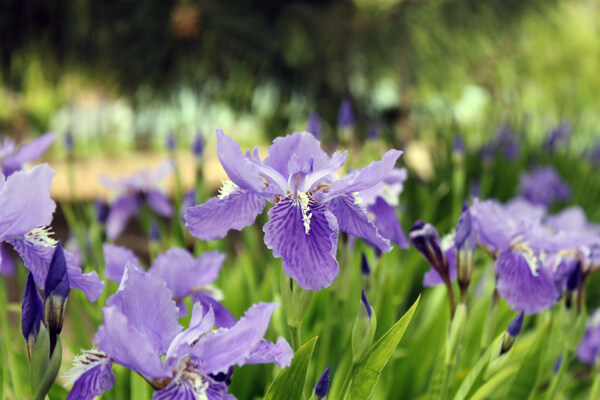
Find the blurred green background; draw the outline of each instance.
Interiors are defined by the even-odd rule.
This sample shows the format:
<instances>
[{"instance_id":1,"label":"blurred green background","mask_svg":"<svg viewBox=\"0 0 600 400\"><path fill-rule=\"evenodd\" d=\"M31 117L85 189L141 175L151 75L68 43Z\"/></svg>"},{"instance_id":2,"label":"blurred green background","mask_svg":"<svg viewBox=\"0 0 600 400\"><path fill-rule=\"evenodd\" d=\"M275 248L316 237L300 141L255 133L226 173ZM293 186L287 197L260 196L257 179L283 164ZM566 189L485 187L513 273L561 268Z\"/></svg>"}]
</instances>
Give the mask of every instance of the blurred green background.
<instances>
[{"instance_id":1,"label":"blurred green background","mask_svg":"<svg viewBox=\"0 0 600 400\"><path fill-rule=\"evenodd\" d=\"M98 143L111 142L111 149L137 150L163 146L166 133L172 129L181 143L189 143L198 129L208 133L219 127L249 141L264 140L306 127L307 114L316 109L322 117L326 138L333 135L340 100L350 98L357 115L357 134L364 137L371 122L378 121L391 141L437 137L440 126L465 133L468 143L481 143L492 136L497 123L507 122L537 141L561 120L568 120L574 128L573 149L588 148L599 133L600 81L597 77L600 64L600 3L593 0L553 1L404 0L220 1L192 0L102 1L80 0L3 0L0 4L0 131L18 138L48 130L72 131L81 152L98 151Z\"/></svg>"}]
</instances>

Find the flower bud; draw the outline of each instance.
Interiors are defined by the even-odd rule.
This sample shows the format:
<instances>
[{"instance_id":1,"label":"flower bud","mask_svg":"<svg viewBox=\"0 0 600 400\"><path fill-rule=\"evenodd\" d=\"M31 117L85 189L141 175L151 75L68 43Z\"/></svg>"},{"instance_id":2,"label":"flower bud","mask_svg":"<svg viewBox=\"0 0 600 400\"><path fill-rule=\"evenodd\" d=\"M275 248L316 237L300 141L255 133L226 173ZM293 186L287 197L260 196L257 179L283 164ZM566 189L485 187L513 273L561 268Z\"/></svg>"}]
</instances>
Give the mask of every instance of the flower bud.
<instances>
[{"instance_id":1,"label":"flower bud","mask_svg":"<svg viewBox=\"0 0 600 400\"><path fill-rule=\"evenodd\" d=\"M43 322L44 314L44 307L42 299L37 289L32 273L30 272L28 275L23 295L22 306L22 319L21 324L22 332L27 344L27 351L29 360L31 360L33 349L38 337L40 326Z\"/></svg>"},{"instance_id":2,"label":"flower bud","mask_svg":"<svg viewBox=\"0 0 600 400\"><path fill-rule=\"evenodd\" d=\"M203 135L201 131L198 131L194 140L191 147L192 152L194 156L198 159L202 157L204 148L204 142Z\"/></svg>"},{"instance_id":3,"label":"flower bud","mask_svg":"<svg viewBox=\"0 0 600 400\"><path fill-rule=\"evenodd\" d=\"M367 138L371 140L375 140L379 138L381 135L381 130L379 126L376 122L372 122L369 127L367 134Z\"/></svg>"},{"instance_id":4,"label":"flower bud","mask_svg":"<svg viewBox=\"0 0 600 400\"><path fill-rule=\"evenodd\" d=\"M363 291L362 293L361 302L354 324L352 334L353 363L358 363L364 356L370 348L376 329L377 322L376 320L376 316Z\"/></svg>"},{"instance_id":5,"label":"flower bud","mask_svg":"<svg viewBox=\"0 0 600 400\"><path fill-rule=\"evenodd\" d=\"M45 283L44 292L45 299L44 302L44 317L48 326L51 346L51 353L56 342L56 335L60 334L62 328L66 306L70 288L69 283L64 252L60 240L55 249L49 268Z\"/></svg>"},{"instance_id":6,"label":"flower bud","mask_svg":"<svg viewBox=\"0 0 600 400\"><path fill-rule=\"evenodd\" d=\"M439 272L442 277L443 278L448 276L448 265L440 246L440 239L437 231L434 226L421 220L420 220L414 224L409 233L409 238L414 247L421 253L432 267Z\"/></svg>"},{"instance_id":7,"label":"flower bud","mask_svg":"<svg viewBox=\"0 0 600 400\"><path fill-rule=\"evenodd\" d=\"M94 202L94 207L96 214L97 219L99 223L104 224L106 223L108 216L109 212L109 208L107 204L102 200L97 198Z\"/></svg>"},{"instance_id":8,"label":"flower bud","mask_svg":"<svg viewBox=\"0 0 600 400\"><path fill-rule=\"evenodd\" d=\"M173 152L175 149L176 142L175 137L175 135L173 131L169 131L167 134L166 142L166 146L169 151L169 152Z\"/></svg>"},{"instance_id":9,"label":"flower bud","mask_svg":"<svg viewBox=\"0 0 600 400\"><path fill-rule=\"evenodd\" d=\"M338 119L339 139L342 143L349 143L353 140L355 122L355 118L351 103L349 99L343 99L341 103L338 115Z\"/></svg>"},{"instance_id":10,"label":"flower bud","mask_svg":"<svg viewBox=\"0 0 600 400\"><path fill-rule=\"evenodd\" d=\"M468 204L465 200L462 210L456 229L454 240L457 262L458 281L461 294L461 302L466 302L468 289L471 279L473 267L473 255L477 245L475 231L472 226L472 220Z\"/></svg>"},{"instance_id":11,"label":"flower bud","mask_svg":"<svg viewBox=\"0 0 600 400\"><path fill-rule=\"evenodd\" d=\"M307 131L311 133L314 137L318 139L322 137L322 128L320 118L317 112L316 111L312 111L309 116L307 127Z\"/></svg>"},{"instance_id":12,"label":"flower bud","mask_svg":"<svg viewBox=\"0 0 600 400\"><path fill-rule=\"evenodd\" d=\"M148 237L149 237L150 242L159 242L161 238L161 235L160 230L158 224L156 220L152 220L150 226Z\"/></svg>"},{"instance_id":13,"label":"flower bud","mask_svg":"<svg viewBox=\"0 0 600 400\"><path fill-rule=\"evenodd\" d=\"M317 382L314 388L314 400L321 400L325 399L328 393L330 382L330 366L328 366L323 373Z\"/></svg>"},{"instance_id":14,"label":"flower bud","mask_svg":"<svg viewBox=\"0 0 600 400\"><path fill-rule=\"evenodd\" d=\"M65 134L64 140L64 144L66 149L69 153L72 151L74 144L73 135L70 129Z\"/></svg>"},{"instance_id":15,"label":"flower bud","mask_svg":"<svg viewBox=\"0 0 600 400\"><path fill-rule=\"evenodd\" d=\"M367 259L365 254L363 253L362 252L361 259L361 269L362 275L366 276L370 276L371 272L371 268L370 267Z\"/></svg>"},{"instance_id":16,"label":"flower bud","mask_svg":"<svg viewBox=\"0 0 600 400\"><path fill-rule=\"evenodd\" d=\"M510 350L515 341L517 337L520 333L523 325L524 319L524 312L520 312L511 322L508 327L505 333L503 341L500 356Z\"/></svg>"}]
</instances>

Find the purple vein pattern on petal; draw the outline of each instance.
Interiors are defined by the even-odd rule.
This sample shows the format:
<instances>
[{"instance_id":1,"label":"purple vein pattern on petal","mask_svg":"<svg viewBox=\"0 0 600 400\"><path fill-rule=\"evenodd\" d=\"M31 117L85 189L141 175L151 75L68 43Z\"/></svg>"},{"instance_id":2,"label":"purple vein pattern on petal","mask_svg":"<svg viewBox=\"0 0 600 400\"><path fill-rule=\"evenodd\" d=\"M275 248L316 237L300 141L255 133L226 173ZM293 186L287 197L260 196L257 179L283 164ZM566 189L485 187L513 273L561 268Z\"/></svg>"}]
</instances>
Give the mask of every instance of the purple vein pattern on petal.
<instances>
[{"instance_id":1,"label":"purple vein pattern on petal","mask_svg":"<svg viewBox=\"0 0 600 400\"><path fill-rule=\"evenodd\" d=\"M217 154L222 166L230 179L242 189L259 193L264 190L265 184L263 180L259 175L251 160L248 159L240 149L239 144L233 139L224 134L222 130L217 130Z\"/></svg>"},{"instance_id":2,"label":"purple vein pattern on petal","mask_svg":"<svg viewBox=\"0 0 600 400\"><path fill-rule=\"evenodd\" d=\"M79 356L74 363L80 363L80 366L69 372L69 376L75 373L79 375L75 380L72 388L66 400L93 400L96 396L100 396L103 392L109 390L113 387L115 380L115 376L112 370L112 362L105 353L93 350L90 350Z\"/></svg>"},{"instance_id":3,"label":"purple vein pattern on petal","mask_svg":"<svg viewBox=\"0 0 600 400\"><path fill-rule=\"evenodd\" d=\"M25 239L17 238L8 241L19 254L23 260L25 267L31 271L39 288L44 286L45 280L47 275L49 266L54 252L54 247L45 245ZM99 298L103 290L104 282L100 281L96 271L83 274L81 268L76 264L75 259L71 253L65 250L64 252L67 264L67 271L69 279L69 284L71 288L82 290L85 294L89 301L94 301Z\"/></svg>"},{"instance_id":4,"label":"purple vein pattern on petal","mask_svg":"<svg viewBox=\"0 0 600 400\"><path fill-rule=\"evenodd\" d=\"M5 158L2 162L2 168L7 176L21 169L24 163L35 161L37 159L45 152L55 139L55 133L49 132L21 146L16 153Z\"/></svg>"},{"instance_id":5,"label":"purple vein pattern on petal","mask_svg":"<svg viewBox=\"0 0 600 400\"><path fill-rule=\"evenodd\" d=\"M329 190L327 197L333 197L340 194L358 192L371 187L385 179L393 169L397 160L403 152L393 149L385 153L381 160L372 162L365 167L349 174L345 177L333 183Z\"/></svg>"},{"instance_id":6,"label":"purple vein pattern on petal","mask_svg":"<svg viewBox=\"0 0 600 400\"><path fill-rule=\"evenodd\" d=\"M241 230L247 226L253 224L256 218L263 210L265 206L265 200L257 194L239 189L235 189L232 193L223 198L213 197L201 205L192 207L188 209L185 215L186 226L192 235L202 240L217 240L225 237L227 233L230 229Z\"/></svg>"},{"instance_id":7,"label":"purple vein pattern on petal","mask_svg":"<svg viewBox=\"0 0 600 400\"><path fill-rule=\"evenodd\" d=\"M335 216L339 225L339 229L345 232L363 239L379 249L382 253L391 251L390 241L382 236L372 221L368 218L367 213L360 205L356 204L354 196L349 194L345 194L331 200L327 203L327 207Z\"/></svg>"},{"instance_id":8,"label":"purple vein pattern on petal","mask_svg":"<svg viewBox=\"0 0 600 400\"><path fill-rule=\"evenodd\" d=\"M13 174L5 180L0 176L4 184L0 186L0 241L15 237L21 237L35 228L49 225L52 220L52 215L56 207L55 203L50 197L50 190L53 178L55 174L49 166L45 164L34 167L27 171L20 171Z\"/></svg>"},{"instance_id":9,"label":"purple vein pattern on petal","mask_svg":"<svg viewBox=\"0 0 600 400\"><path fill-rule=\"evenodd\" d=\"M125 247L119 246L109 243L103 243L103 251L105 263L105 277L115 282L120 284L127 263L131 263L140 267L141 264L138 258L133 251Z\"/></svg>"},{"instance_id":10,"label":"purple vein pattern on petal","mask_svg":"<svg viewBox=\"0 0 600 400\"><path fill-rule=\"evenodd\" d=\"M114 203L112 204L107 218L106 227L106 231L108 239L113 240L119 236L125 228L129 220L138 213L142 205L139 197L134 194L127 194L118 197Z\"/></svg>"},{"instance_id":11,"label":"purple vein pattern on petal","mask_svg":"<svg viewBox=\"0 0 600 400\"><path fill-rule=\"evenodd\" d=\"M501 252L496 260L497 290L501 297L504 298L509 306L516 311L523 311L527 314L535 314L553 306L556 302L558 297L553 278L550 272L545 268L539 264L539 260L533 255L529 256L522 251L508 249Z\"/></svg>"},{"instance_id":12,"label":"purple vein pattern on petal","mask_svg":"<svg viewBox=\"0 0 600 400\"><path fill-rule=\"evenodd\" d=\"M153 276L157 276L164 280L175 298L181 298L191 293L193 289L212 283L216 280L225 258L225 254L215 251L205 253L197 259L193 257L191 253L184 249L175 247L168 250L157 257L153 263L149 271Z\"/></svg>"},{"instance_id":13,"label":"purple vein pattern on petal","mask_svg":"<svg viewBox=\"0 0 600 400\"><path fill-rule=\"evenodd\" d=\"M268 150L268 157L265 158L264 163L278 172L285 177L289 176L288 171L288 163L294 153L296 155L297 162L303 166L311 157L313 160L313 170L317 170L325 167L331 162L328 156L321 148L320 142L310 133L306 132L294 132L293 134L274 139L273 143Z\"/></svg>"},{"instance_id":14,"label":"purple vein pattern on petal","mask_svg":"<svg viewBox=\"0 0 600 400\"><path fill-rule=\"evenodd\" d=\"M227 371L230 366L237 365L242 366L257 344L262 340L270 321L271 316L277 307L278 303L265 303L261 302L248 309L243 317L231 328L221 328L210 332L191 350L192 354L202 361L203 372L215 374Z\"/></svg>"},{"instance_id":15,"label":"purple vein pattern on petal","mask_svg":"<svg viewBox=\"0 0 600 400\"><path fill-rule=\"evenodd\" d=\"M283 269L288 276L298 282L299 286L305 289L320 290L332 284L339 272L339 267L336 260L337 244L339 230L338 223L334 215L323 205L311 199L308 204L308 213L313 214L309 219L309 229L307 233L300 204L288 198L284 198L269 211L269 220L263 227L265 243L269 249L273 250L273 256L282 258Z\"/></svg>"},{"instance_id":16,"label":"purple vein pattern on petal","mask_svg":"<svg viewBox=\"0 0 600 400\"><path fill-rule=\"evenodd\" d=\"M145 336L153 349L158 354L164 354L175 336L180 332L182 328L177 321L178 309L166 284L163 280L148 273L142 271L132 264L128 264L124 274L118 291L108 299L106 303L109 308L117 310L125 316L130 326Z\"/></svg>"}]
</instances>

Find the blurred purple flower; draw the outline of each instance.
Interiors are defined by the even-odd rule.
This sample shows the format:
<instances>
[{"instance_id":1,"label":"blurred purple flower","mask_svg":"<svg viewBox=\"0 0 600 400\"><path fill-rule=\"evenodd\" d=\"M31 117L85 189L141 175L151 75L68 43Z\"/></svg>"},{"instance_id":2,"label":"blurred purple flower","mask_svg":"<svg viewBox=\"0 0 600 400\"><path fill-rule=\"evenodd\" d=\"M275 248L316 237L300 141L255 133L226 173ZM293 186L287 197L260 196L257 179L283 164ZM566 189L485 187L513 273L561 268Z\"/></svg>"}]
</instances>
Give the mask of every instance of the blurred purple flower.
<instances>
[{"instance_id":1,"label":"blurred purple flower","mask_svg":"<svg viewBox=\"0 0 600 400\"><path fill-rule=\"evenodd\" d=\"M17 171L22 170L23 164L37 160L48 149L55 139L55 133L49 132L21 146L18 149L15 142L7 138L0 144L0 163L3 174L7 177Z\"/></svg>"},{"instance_id":2,"label":"blurred purple flower","mask_svg":"<svg viewBox=\"0 0 600 400\"><path fill-rule=\"evenodd\" d=\"M175 134L173 131L169 131L167 134L166 139L166 146L169 152L173 152L175 150L176 142Z\"/></svg>"},{"instance_id":3,"label":"blurred purple flower","mask_svg":"<svg viewBox=\"0 0 600 400\"><path fill-rule=\"evenodd\" d=\"M548 133L544 141L544 146L548 151L552 152L556 150L558 146L567 147L570 141L572 129L571 125L567 122L563 121L551 130Z\"/></svg>"},{"instance_id":4,"label":"blurred purple flower","mask_svg":"<svg viewBox=\"0 0 600 400\"><path fill-rule=\"evenodd\" d=\"M116 180L112 180L104 176L100 178L101 182L106 186L117 191L117 197L112 203L106 222L106 231L108 239L113 240L117 238L122 232L131 218L138 214L144 204L147 204L154 212L163 217L169 218L173 216L174 209L168 197L161 191L157 187L159 182L174 171L172 162L166 162L155 171L142 170L135 173L129 177Z\"/></svg>"},{"instance_id":5,"label":"blurred purple flower","mask_svg":"<svg viewBox=\"0 0 600 400\"><path fill-rule=\"evenodd\" d=\"M520 194L533 204L537 204L545 206L549 206L555 201L565 201L569 199L571 195L571 188L564 182L553 168L549 167L538 168L530 173L525 173L520 176L519 190Z\"/></svg>"},{"instance_id":6,"label":"blurred purple flower","mask_svg":"<svg viewBox=\"0 0 600 400\"><path fill-rule=\"evenodd\" d=\"M192 144L191 149L193 155L198 159L202 157L204 149L204 142L203 133L200 131L198 131Z\"/></svg>"},{"instance_id":7,"label":"blurred purple flower","mask_svg":"<svg viewBox=\"0 0 600 400\"><path fill-rule=\"evenodd\" d=\"M510 161L513 161L519 157L520 150L519 143L519 139L510 129L507 124L499 125L496 131L495 141L495 145L502 153L505 158Z\"/></svg>"},{"instance_id":8,"label":"blurred purple flower","mask_svg":"<svg viewBox=\"0 0 600 400\"><path fill-rule=\"evenodd\" d=\"M583 363L591 365L597 365L600 354L600 311L596 310L589 318L586 327L584 335L576 351L578 359Z\"/></svg>"},{"instance_id":9,"label":"blurred purple flower","mask_svg":"<svg viewBox=\"0 0 600 400\"><path fill-rule=\"evenodd\" d=\"M348 152L335 152L331 158L320 148L320 143L308 132L297 133L275 139L268 151L269 156L261 161L257 149L244 155L236 142L219 130L217 134L217 151L220 160L231 181L224 181L219 195L203 204L189 209L186 213L186 226L193 235L203 240L215 240L224 237L229 229L240 230L253 223L256 217L265 208L265 198L275 205L269 212L269 220L263 228L266 246L273 251L273 256L282 258L285 273L305 289L319 290L331 285L337 276L339 268L336 257L338 235L341 230L365 240L384 252L392 250L389 241L383 237L358 203L354 193L365 190L379 183L389 175L402 152L395 150L388 151L380 161L373 162L364 168L350 173L339 180L332 174L343 166Z\"/></svg>"},{"instance_id":10,"label":"blurred purple flower","mask_svg":"<svg viewBox=\"0 0 600 400\"><path fill-rule=\"evenodd\" d=\"M378 139L381 135L381 130L379 124L375 122L372 122L369 126L369 128L367 134L367 139L369 139L373 140Z\"/></svg>"},{"instance_id":11,"label":"blurred purple flower","mask_svg":"<svg viewBox=\"0 0 600 400\"><path fill-rule=\"evenodd\" d=\"M316 111L312 111L309 116L307 127L307 131L311 133L315 136L315 138L319 139L322 137L323 131L322 133L322 128L321 121L319 115Z\"/></svg>"},{"instance_id":12,"label":"blurred purple flower","mask_svg":"<svg viewBox=\"0 0 600 400\"><path fill-rule=\"evenodd\" d=\"M463 155L465 152L465 145L463 137L458 133L454 134L454 138L452 146L452 153L458 155Z\"/></svg>"},{"instance_id":13,"label":"blurred purple flower","mask_svg":"<svg viewBox=\"0 0 600 400\"><path fill-rule=\"evenodd\" d=\"M351 127L355 125L355 118L354 113L351 101L346 98L342 100L338 114L338 128L347 128Z\"/></svg>"},{"instance_id":14,"label":"blurred purple flower","mask_svg":"<svg viewBox=\"0 0 600 400\"><path fill-rule=\"evenodd\" d=\"M111 365L117 363L143 376L155 388L153 400L183 398L231 399L226 382L215 378L221 374L228 374L233 367L246 364L275 363L282 368L290 364L294 352L282 337L274 344L263 339L273 312L277 307L277 303L260 303L251 307L233 327L212 330L215 320L213 309L205 310L199 302L194 305L189 328L185 330L177 321L178 310L172 294L163 280L128 264L118 291L107 300L107 306L103 308L104 321L98 330L95 338L98 348L78 356L69 378L74 385L67 399L72 400L88 399L110 389L115 380Z\"/></svg>"}]
</instances>

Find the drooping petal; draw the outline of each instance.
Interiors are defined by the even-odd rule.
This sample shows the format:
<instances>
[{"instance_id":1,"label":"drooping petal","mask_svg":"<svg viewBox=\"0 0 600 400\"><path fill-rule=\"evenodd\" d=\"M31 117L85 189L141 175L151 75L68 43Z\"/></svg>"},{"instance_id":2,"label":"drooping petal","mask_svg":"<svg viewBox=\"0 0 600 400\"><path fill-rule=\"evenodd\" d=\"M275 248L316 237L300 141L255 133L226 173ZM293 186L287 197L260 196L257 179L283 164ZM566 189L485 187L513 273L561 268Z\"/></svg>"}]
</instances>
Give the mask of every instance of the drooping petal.
<instances>
[{"instance_id":1,"label":"drooping petal","mask_svg":"<svg viewBox=\"0 0 600 400\"><path fill-rule=\"evenodd\" d=\"M231 328L221 328L210 332L191 349L191 354L201 360L203 372L214 374L227 372L230 366L236 365L241 366L250 355L258 343L262 340L270 321L271 316L277 307L278 303L265 303L261 302L248 309L243 317Z\"/></svg>"},{"instance_id":2,"label":"drooping petal","mask_svg":"<svg viewBox=\"0 0 600 400\"><path fill-rule=\"evenodd\" d=\"M40 157L45 152L55 139L55 135L53 132L49 132L21 146L16 153L5 158L2 162L2 168L6 177L21 169L23 164L34 161Z\"/></svg>"},{"instance_id":3,"label":"drooping petal","mask_svg":"<svg viewBox=\"0 0 600 400\"><path fill-rule=\"evenodd\" d=\"M501 252L496 260L497 290L501 297L505 299L508 305L516 311L523 311L527 314L535 314L553 306L557 302L558 296L551 273L541 266L536 256L529 250L508 249Z\"/></svg>"},{"instance_id":4,"label":"drooping petal","mask_svg":"<svg viewBox=\"0 0 600 400\"><path fill-rule=\"evenodd\" d=\"M328 192L327 197L330 198L345 193L359 192L369 188L380 182L386 178L394 168L396 162L402 153L401 151L393 149L385 153L381 160L372 162L368 165L360 170L354 171L343 178L333 183Z\"/></svg>"},{"instance_id":5,"label":"drooping petal","mask_svg":"<svg viewBox=\"0 0 600 400\"><path fill-rule=\"evenodd\" d=\"M153 275L159 277L167 283L167 287L171 290L174 298L181 298L187 296L195 289L213 282L217 278L225 258L225 254L215 251L205 253L197 259L185 249L176 247L168 250L157 257L153 263L149 271Z\"/></svg>"},{"instance_id":6,"label":"drooping petal","mask_svg":"<svg viewBox=\"0 0 600 400\"><path fill-rule=\"evenodd\" d=\"M172 204L169 198L161 191L156 189L152 189L147 192L145 198L149 206L159 215L163 217L168 218L172 217L174 213L174 209Z\"/></svg>"},{"instance_id":7,"label":"drooping petal","mask_svg":"<svg viewBox=\"0 0 600 400\"><path fill-rule=\"evenodd\" d=\"M381 197L377 197L374 204L367 208L368 212L375 217L374 223L381 235L382 236L392 242L397 244L399 248L404 249L408 248L408 242L394 208L390 205Z\"/></svg>"},{"instance_id":8,"label":"drooping petal","mask_svg":"<svg viewBox=\"0 0 600 400\"><path fill-rule=\"evenodd\" d=\"M93 400L95 396L100 396L103 392L111 389L115 382L115 376L112 370L112 361L107 354L97 350L89 350L76 357L74 361L74 367L68 372L69 383L73 383L73 387L65 400Z\"/></svg>"},{"instance_id":9,"label":"drooping petal","mask_svg":"<svg viewBox=\"0 0 600 400\"><path fill-rule=\"evenodd\" d=\"M182 329L177 320L178 309L172 298L172 294L163 280L139 269L132 264L128 264L117 292L109 298L106 303L108 308L116 310L124 315L131 328L143 333L154 352L158 354L165 354L172 340Z\"/></svg>"},{"instance_id":10,"label":"drooping petal","mask_svg":"<svg viewBox=\"0 0 600 400\"><path fill-rule=\"evenodd\" d=\"M5 180L0 186L0 242L13 237L22 237L35 228L47 226L51 223L56 204L50 197L50 190L55 173L47 164L43 164L26 171L17 171Z\"/></svg>"},{"instance_id":11,"label":"drooping petal","mask_svg":"<svg viewBox=\"0 0 600 400\"><path fill-rule=\"evenodd\" d=\"M268 248L273 250L273 257L281 257L284 270L287 275L298 282L299 286L305 289L320 290L332 284L339 272L339 268L336 258L337 244L339 229L337 221L332 212L328 210L326 206L313 200L308 200L306 206L301 205L300 200L295 201L288 198L282 198L279 203L269 210L269 221L262 227L265 233L264 240Z\"/></svg>"},{"instance_id":12,"label":"drooping petal","mask_svg":"<svg viewBox=\"0 0 600 400\"><path fill-rule=\"evenodd\" d=\"M0 275L9 276L13 274L16 266L13 257L9 252L6 244L0 243Z\"/></svg>"},{"instance_id":13,"label":"drooping petal","mask_svg":"<svg viewBox=\"0 0 600 400\"><path fill-rule=\"evenodd\" d=\"M266 340L261 340L255 347L245 362L245 364L260 364L273 363L277 364L280 368L284 368L290 365L294 354L292 348L286 340L280 337L275 344Z\"/></svg>"},{"instance_id":14,"label":"drooping petal","mask_svg":"<svg viewBox=\"0 0 600 400\"><path fill-rule=\"evenodd\" d=\"M119 246L109 243L103 243L103 250L105 265L105 277L115 282L120 284L127 263L131 263L138 266L142 266L138 258L133 251L125 247Z\"/></svg>"},{"instance_id":15,"label":"drooping petal","mask_svg":"<svg viewBox=\"0 0 600 400\"><path fill-rule=\"evenodd\" d=\"M48 269L54 252L54 246L37 241L30 240L19 238L8 241L13 247L24 261L25 267L29 269L32 273L38 286L43 287L48 273ZM96 271L89 272L84 274L81 269L75 262L73 255L69 251L64 251L65 256L67 263L67 271L69 278L69 283L71 288L82 290L85 294L89 301L94 301L99 298L103 290L104 282L100 281Z\"/></svg>"},{"instance_id":16,"label":"drooping petal","mask_svg":"<svg viewBox=\"0 0 600 400\"><path fill-rule=\"evenodd\" d=\"M233 139L224 134L223 130L217 129L217 153L222 166L228 176L236 185L245 190L257 193L261 193L266 185L263 180L259 175L252 161L248 159L240 149L239 144Z\"/></svg>"},{"instance_id":17,"label":"drooping petal","mask_svg":"<svg viewBox=\"0 0 600 400\"><path fill-rule=\"evenodd\" d=\"M108 354L115 362L143 375L149 378L158 378L167 377L171 374L163 368L160 354L157 350L151 338L160 335L160 331L151 331L134 323L129 319L115 307L103 307L103 323L99 328L94 340L98 345L98 349Z\"/></svg>"},{"instance_id":18,"label":"drooping petal","mask_svg":"<svg viewBox=\"0 0 600 400\"><path fill-rule=\"evenodd\" d=\"M355 197L350 194L345 194L331 200L327 203L327 207L336 217L340 230L363 239L379 249L382 253L391 251L390 241L381 235L373 222L368 217L367 213L356 201Z\"/></svg>"},{"instance_id":19,"label":"drooping petal","mask_svg":"<svg viewBox=\"0 0 600 400\"><path fill-rule=\"evenodd\" d=\"M106 223L106 232L108 239L113 240L117 238L122 233L130 219L138 213L141 207L141 200L138 195L130 194L119 196L111 206Z\"/></svg>"},{"instance_id":20,"label":"drooping petal","mask_svg":"<svg viewBox=\"0 0 600 400\"><path fill-rule=\"evenodd\" d=\"M260 196L254 193L240 189L236 189L224 198L213 197L201 205L189 208L185 215L186 226L194 236L202 240L217 240L225 237L227 233L230 229L241 230L245 227L253 224L257 216L261 213L265 206L265 200Z\"/></svg>"},{"instance_id":21,"label":"drooping petal","mask_svg":"<svg viewBox=\"0 0 600 400\"><path fill-rule=\"evenodd\" d=\"M274 169L280 174L285 177L289 176L288 171L288 163L294 153L296 155L297 162L301 165L305 164L311 157L313 160L313 170L317 170L325 167L331 162L327 155L321 148L320 142L309 132L294 132L293 134L274 139L273 143L268 150L268 157L264 159L264 164Z\"/></svg>"}]
</instances>

